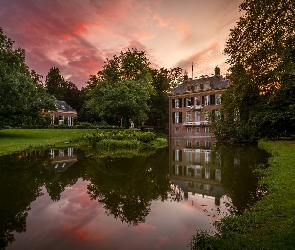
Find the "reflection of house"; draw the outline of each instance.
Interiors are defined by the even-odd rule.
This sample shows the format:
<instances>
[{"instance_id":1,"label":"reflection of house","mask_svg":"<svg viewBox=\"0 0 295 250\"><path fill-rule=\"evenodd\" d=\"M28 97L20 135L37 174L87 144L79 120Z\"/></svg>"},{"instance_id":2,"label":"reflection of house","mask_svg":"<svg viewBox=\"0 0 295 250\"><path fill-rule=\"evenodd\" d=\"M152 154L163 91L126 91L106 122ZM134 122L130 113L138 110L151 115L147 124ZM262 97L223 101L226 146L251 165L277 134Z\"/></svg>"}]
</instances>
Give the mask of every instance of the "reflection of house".
<instances>
[{"instance_id":1,"label":"reflection of house","mask_svg":"<svg viewBox=\"0 0 295 250\"><path fill-rule=\"evenodd\" d=\"M215 75L211 76L205 76L198 79L190 80L185 75L185 81L177 87L172 90L169 96L169 135L172 137L211 136L212 136L209 126L210 124L209 118L211 114L217 116L219 115L219 111L221 104L221 94L229 87L229 82L220 75L220 68L216 67L215 70Z\"/></svg>"},{"instance_id":2,"label":"reflection of house","mask_svg":"<svg viewBox=\"0 0 295 250\"><path fill-rule=\"evenodd\" d=\"M50 157L52 161L51 162L46 168L46 169L51 170L53 170L57 172L61 172L66 170L76 162L77 162L77 157L78 156L74 155L74 149L71 147L70 147L66 149L50 149Z\"/></svg>"},{"instance_id":3,"label":"reflection of house","mask_svg":"<svg viewBox=\"0 0 295 250\"><path fill-rule=\"evenodd\" d=\"M56 110L54 111L49 111L48 114L50 115L51 119L51 123L52 125L57 124L57 125L61 124L65 124L65 123L69 126L73 126L74 118L75 118L77 117L77 113L75 109L74 109L64 101L56 100Z\"/></svg>"},{"instance_id":4,"label":"reflection of house","mask_svg":"<svg viewBox=\"0 0 295 250\"><path fill-rule=\"evenodd\" d=\"M219 205L221 197L225 192L220 183L221 181L221 172L220 168L221 162L219 154L212 155L212 151L210 145L214 145L214 138L170 138L169 175L172 183L177 185L186 193L190 192L194 194L196 193L213 197L215 197L215 201L216 205Z\"/></svg>"},{"instance_id":5,"label":"reflection of house","mask_svg":"<svg viewBox=\"0 0 295 250\"><path fill-rule=\"evenodd\" d=\"M49 154L50 158L48 160L47 156L46 159L43 163L44 167L48 170L52 170L56 172L61 172L66 170L70 167L76 162L77 162L77 157L74 153L74 149L73 147L69 147L67 148L55 149L53 148L49 149ZM29 156L35 155L39 155L42 156L47 155L48 157L48 150L42 149L40 150L34 150L26 151L22 152L19 158L25 158Z\"/></svg>"}]
</instances>

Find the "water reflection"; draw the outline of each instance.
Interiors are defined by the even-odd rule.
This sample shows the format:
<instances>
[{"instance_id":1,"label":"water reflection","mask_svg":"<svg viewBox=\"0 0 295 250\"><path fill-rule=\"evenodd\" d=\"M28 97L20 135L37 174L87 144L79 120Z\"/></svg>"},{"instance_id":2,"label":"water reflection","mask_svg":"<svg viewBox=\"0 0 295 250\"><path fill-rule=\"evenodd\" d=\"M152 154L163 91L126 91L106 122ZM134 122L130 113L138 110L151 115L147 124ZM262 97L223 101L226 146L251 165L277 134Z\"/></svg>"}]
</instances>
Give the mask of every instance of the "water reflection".
<instances>
[{"instance_id":1,"label":"water reflection","mask_svg":"<svg viewBox=\"0 0 295 250\"><path fill-rule=\"evenodd\" d=\"M252 173L256 166L267 168L267 161L269 154L253 145L249 144L241 145L232 145L216 147L215 139L209 138L171 138L170 143L170 154L169 173L172 182L181 188L187 199L189 193L192 195L198 194L215 198L215 205L219 207L221 197L225 195L231 198L231 202L226 204L231 212L239 214L251 206L261 198L261 187L258 186L259 177Z\"/></svg>"},{"instance_id":2,"label":"water reflection","mask_svg":"<svg viewBox=\"0 0 295 250\"><path fill-rule=\"evenodd\" d=\"M122 222L126 240L131 243L134 239L134 231L128 230L123 226L144 224L150 218L146 228L158 229L157 240L166 238L161 249L178 249L185 248L186 242L198 227L209 227L211 222L220 219L222 208L228 205L238 213L242 211L261 197L257 185L258 177L253 174L252 170L257 164L266 166L268 155L263 151L255 147L243 146L223 147L215 148L213 139L187 139L179 138L170 140L170 147L158 150L130 151L110 152L88 147L82 148L74 148L70 147L63 149L54 148L24 152L20 154L0 157L0 249L4 248L14 241L16 233L23 233L27 231L27 218L29 214L35 213L36 209L31 210L32 203L38 207L38 200L48 194L53 204L45 205L51 208L55 204L68 204L70 198L62 196L74 187L84 185L82 191L85 195L79 198L79 205L95 200L105 214ZM107 241L103 241L106 249L112 244L116 248L123 242L114 240L116 233ZM56 219L44 211L39 218L43 220L45 225ZM92 221L99 232L114 222L108 221L104 223ZM27 235L21 239L29 242L35 235ZM10 245L13 249L22 246L23 242ZM154 242L147 242L144 248L149 249ZM56 240L48 244L48 249L55 246ZM79 220L82 214L77 214L74 220ZM38 233L30 230L26 234ZM68 231L69 225L63 225ZM153 214L153 208L158 212ZM56 228L49 232L53 234ZM157 213L162 215L157 218ZM154 231L149 235L154 235ZM126 247L131 246L126 243Z\"/></svg>"}]
</instances>

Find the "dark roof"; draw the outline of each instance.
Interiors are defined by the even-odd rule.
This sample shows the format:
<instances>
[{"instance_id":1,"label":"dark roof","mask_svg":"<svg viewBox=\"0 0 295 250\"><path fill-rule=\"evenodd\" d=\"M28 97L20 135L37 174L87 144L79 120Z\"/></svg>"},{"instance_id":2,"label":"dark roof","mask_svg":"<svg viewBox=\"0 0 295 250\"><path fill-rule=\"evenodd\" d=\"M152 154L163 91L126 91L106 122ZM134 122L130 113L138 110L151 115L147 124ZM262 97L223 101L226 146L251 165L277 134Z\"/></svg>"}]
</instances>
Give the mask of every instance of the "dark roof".
<instances>
[{"instance_id":1,"label":"dark roof","mask_svg":"<svg viewBox=\"0 0 295 250\"><path fill-rule=\"evenodd\" d=\"M76 113L76 110L74 109L64 101L58 100L56 100L56 105L58 110L69 111L75 111Z\"/></svg>"},{"instance_id":2,"label":"dark roof","mask_svg":"<svg viewBox=\"0 0 295 250\"><path fill-rule=\"evenodd\" d=\"M201 86L200 87L200 90L204 90L204 83L209 81L210 83L210 88L213 89L217 89L228 88L229 86L229 81L226 79L225 79L218 75L213 75L215 76L207 76L202 78L191 80L187 80L185 81L175 88L171 90L171 94L182 94L187 91L187 87L188 85L194 87L197 85Z\"/></svg>"}]
</instances>

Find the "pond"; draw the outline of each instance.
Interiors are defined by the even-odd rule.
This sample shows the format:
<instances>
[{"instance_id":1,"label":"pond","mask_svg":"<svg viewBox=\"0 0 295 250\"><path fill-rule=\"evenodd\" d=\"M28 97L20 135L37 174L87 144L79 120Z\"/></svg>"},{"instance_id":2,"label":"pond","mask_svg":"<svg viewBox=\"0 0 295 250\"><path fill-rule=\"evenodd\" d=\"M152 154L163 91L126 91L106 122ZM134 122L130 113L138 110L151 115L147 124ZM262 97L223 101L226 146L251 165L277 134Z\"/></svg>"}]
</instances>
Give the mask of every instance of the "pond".
<instances>
[{"instance_id":1,"label":"pond","mask_svg":"<svg viewBox=\"0 0 295 250\"><path fill-rule=\"evenodd\" d=\"M88 147L51 148L24 152L13 155L0 157L0 191L1 195L0 216L0 248L13 249L187 249L190 237L198 229L206 229L214 231L214 223L229 214L239 214L253 204L263 196L264 190L257 184L260 177L253 172L254 166L266 167L269 155L264 151L252 145L239 145L215 148L213 140L203 138L183 139L170 139L169 147L155 150L133 151L101 151Z\"/></svg>"}]
</instances>

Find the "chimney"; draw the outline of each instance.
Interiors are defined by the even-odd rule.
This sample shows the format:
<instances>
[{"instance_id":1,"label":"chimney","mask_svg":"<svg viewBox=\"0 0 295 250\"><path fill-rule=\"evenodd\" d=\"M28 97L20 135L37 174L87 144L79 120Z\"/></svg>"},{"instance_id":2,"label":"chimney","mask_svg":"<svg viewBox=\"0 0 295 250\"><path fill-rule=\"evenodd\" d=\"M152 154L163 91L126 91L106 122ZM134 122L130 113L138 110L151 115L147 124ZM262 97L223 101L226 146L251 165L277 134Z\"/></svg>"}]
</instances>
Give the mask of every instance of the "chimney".
<instances>
[{"instance_id":1,"label":"chimney","mask_svg":"<svg viewBox=\"0 0 295 250\"><path fill-rule=\"evenodd\" d=\"M215 68L215 76L220 76L220 69L217 65Z\"/></svg>"},{"instance_id":2,"label":"chimney","mask_svg":"<svg viewBox=\"0 0 295 250\"><path fill-rule=\"evenodd\" d=\"M184 81L188 81L188 76L186 70L184 73Z\"/></svg>"}]
</instances>

